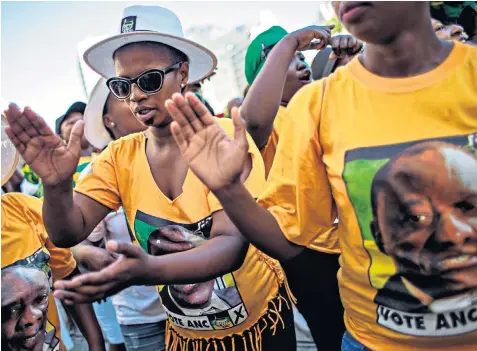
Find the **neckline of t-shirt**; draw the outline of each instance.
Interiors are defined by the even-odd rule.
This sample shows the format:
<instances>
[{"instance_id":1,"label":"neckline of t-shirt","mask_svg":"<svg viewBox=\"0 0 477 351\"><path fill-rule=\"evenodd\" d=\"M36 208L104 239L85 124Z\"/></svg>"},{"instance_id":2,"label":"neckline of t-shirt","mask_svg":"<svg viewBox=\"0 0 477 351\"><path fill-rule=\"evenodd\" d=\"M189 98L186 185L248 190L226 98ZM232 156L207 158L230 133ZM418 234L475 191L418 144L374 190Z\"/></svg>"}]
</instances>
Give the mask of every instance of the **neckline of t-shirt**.
<instances>
[{"instance_id":1,"label":"neckline of t-shirt","mask_svg":"<svg viewBox=\"0 0 477 351\"><path fill-rule=\"evenodd\" d=\"M144 163L147 170L147 176L149 180L153 186L163 199L164 199L171 205L175 204L181 198L182 198L185 190L186 184L190 176L190 167L187 171L186 176L182 185L182 191L175 199L171 199L164 194L157 184L152 174L151 167L148 160L146 152L146 148L147 136L143 133L141 133L142 137L141 147L141 151L142 159Z\"/></svg>"},{"instance_id":2,"label":"neckline of t-shirt","mask_svg":"<svg viewBox=\"0 0 477 351\"><path fill-rule=\"evenodd\" d=\"M463 43L455 42L447 58L441 64L431 71L416 76L403 78L392 78L379 76L367 70L362 64L358 58L354 59L348 64L348 68L354 77L369 88L375 90L392 93L402 93L416 91L434 85L443 79L451 73L466 60L469 52Z\"/></svg>"}]
</instances>

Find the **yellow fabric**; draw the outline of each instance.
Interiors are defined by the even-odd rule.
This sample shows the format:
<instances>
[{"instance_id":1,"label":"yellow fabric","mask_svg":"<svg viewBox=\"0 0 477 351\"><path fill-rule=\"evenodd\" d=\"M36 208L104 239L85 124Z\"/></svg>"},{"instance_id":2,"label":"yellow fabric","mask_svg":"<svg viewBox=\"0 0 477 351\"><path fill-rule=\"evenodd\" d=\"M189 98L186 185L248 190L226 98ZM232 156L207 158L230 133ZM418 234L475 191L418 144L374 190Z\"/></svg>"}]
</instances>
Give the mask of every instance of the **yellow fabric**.
<instances>
[{"instance_id":1,"label":"yellow fabric","mask_svg":"<svg viewBox=\"0 0 477 351\"><path fill-rule=\"evenodd\" d=\"M172 201L164 195L157 186L152 176L145 152L146 136L141 133L128 136L112 143L108 147L92 164L91 171L80 180L75 190L114 210L122 205L126 214L133 238L146 252L150 252L150 245L154 245L157 237L150 239L151 233L155 234L162 228L181 228L191 240L205 240L209 237L212 224L212 213L221 209L220 203L194 174L189 170L183 186L183 193ZM253 327L266 312L268 303L277 293L279 285L284 284L285 277L278 263L262 253L250 245L244 264L236 271L215 279L213 295L228 292L235 302L228 301L229 309L217 308L220 313L212 313L206 316L194 316L178 305L171 294L171 286L158 286L164 307L167 309L171 324L177 334L192 341L198 339L221 338L236 333L240 334ZM256 198L262 190L265 182L263 162L256 146L250 138L250 152L253 157L253 169L245 184ZM232 121L227 119L216 119L219 124L232 139L234 131ZM202 309L195 308L193 312L205 313ZM235 311L240 312L243 317L239 318Z\"/></svg>"},{"instance_id":2,"label":"yellow fabric","mask_svg":"<svg viewBox=\"0 0 477 351\"><path fill-rule=\"evenodd\" d=\"M58 248L51 242L43 225L42 218L42 203L39 199L19 193L9 193L1 197L2 230L1 235L2 252L1 259L2 270L15 266L35 267L44 271L48 278L51 288L54 281L63 279L71 274L76 267L76 263L70 250ZM60 325L54 298L50 293L49 299L46 328L46 333L55 330L55 337L49 340L49 350L65 349L60 342ZM2 295L2 302L5 297Z\"/></svg>"},{"instance_id":3,"label":"yellow fabric","mask_svg":"<svg viewBox=\"0 0 477 351\"><path fill-rule=\"evenodd\" d=\"M345 308L345 320L347 328L354 337L370 349L382 351L431 350L477 350L477 310L474 299L465 298L470 307L438 313L430 312L429 306L417 302L416 307L423 311L408 313L407 309L414 311L412 306L403 307L408 300L416 303L416 299L400 281L406 271L398 271L394 258L383 253L375 242L371 225L373 221L371 194L372 182L377 171L390 161L400 157L402 152L415 144L422 146L422 142L436 139L477 153L477 49L456 42L449 57L433 71L412 78L394 79L379 77L367 71L357 59L328 78L324 89L324 81L318 81L300 90L289 104L287 112L294 121L283 130L272 170L269 176L266 189L258 201L274 215L286 236L295 243L306 246L315 243L321 243L320 251L333 252L338 247L335 237L339 237L341 250L339 280L341 297ZM376 300L382 293L395 294L387 306ZM385 284L401 289L401 295L394 289L386 290ZM468 174L468 179L474 180L471 186L475 189L475 174ZM469 161L464 163L464 167L476 166ZM339 215L339 225L334 223Z\"/></svg>"},{"instance_id":4,"label":"yellow fabric","mask_svg":"<svg viewBox=\"0 0 477 351\"><path fill-rule=\"evenodd\" d=\"M283 124L286 119L286 110L284 106L280 106L276 115L272 132L266 144L260 151L264 161L265 167L265 174L266 178L268 178L275 156L279 139L280 132Z\"/></svg>"}]
</instances>

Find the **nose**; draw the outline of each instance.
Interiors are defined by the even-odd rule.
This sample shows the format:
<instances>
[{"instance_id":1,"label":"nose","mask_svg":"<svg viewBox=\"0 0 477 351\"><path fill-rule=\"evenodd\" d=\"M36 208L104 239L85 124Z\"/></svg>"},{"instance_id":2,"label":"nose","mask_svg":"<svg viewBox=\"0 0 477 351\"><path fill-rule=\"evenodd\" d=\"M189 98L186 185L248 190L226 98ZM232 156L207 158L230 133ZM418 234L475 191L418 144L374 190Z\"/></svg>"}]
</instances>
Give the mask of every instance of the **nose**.
<instances>
[{"instance_id":1,"label":"nose","mask_svg":"<svg viewBox=\"0 0 477 351\"><path fill-rule=\"evenodd\" d=\"M138 84L133 83L131 86L131 93L130 100L136 102L138 102L147 98L147 95L136 85Z\"/></svg>"},{"instance_id":2,"label":"nose","mask_svg":"<svg viewBox=\"0 0 477 351\"><path fill-rule=\"evenodd\" d=\"M458 36L463 35L464 29L460 25L452 24L454 25L450 25L451 36Z\"/></svg>"},{"instance_id":3,"label":"nose","mask_svg":"<svg viewBox=\"0 0 477 351\"><path fill-rule=\"evenodd\" d=\"M468 245L475 245L477 242L477 233L475 229L464 217L454 213L448 213L441 217L436 231L435 238L440 250L444 250L453 247L457 247L461 249Z\"/></svg>"},{"instance_id":4,"label":"nose","mask_svg":"<svg viewBox=\"0 0 477 351\"><path fill-rule=\"evenodd\" d=\"M42 321L43 315L43 311L38 308L34 306L27 306L22 316L21 323L22 327L26 329Z\"/></svg>"}]
</instances>

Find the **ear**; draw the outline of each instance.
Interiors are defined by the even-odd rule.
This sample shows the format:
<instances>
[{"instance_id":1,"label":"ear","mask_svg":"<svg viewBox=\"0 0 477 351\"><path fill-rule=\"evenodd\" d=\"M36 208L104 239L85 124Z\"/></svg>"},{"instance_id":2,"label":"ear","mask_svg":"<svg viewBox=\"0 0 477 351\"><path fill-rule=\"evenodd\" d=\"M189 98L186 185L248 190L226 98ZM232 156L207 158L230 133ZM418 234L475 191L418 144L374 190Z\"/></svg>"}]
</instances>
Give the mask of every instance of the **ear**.
<instances>
[{"instance_id":1,"label":"ear","mask_svg":"<svg viewBox=\"0 0 477 351\"><path fill-rule=\"evenodd\" d=\"M103 118L104 123L106 126L106 127L110 128L110 129L115 127L115 122L114 122L109 114L106 114Z\"/></svg>"},{"instance_id":2,"label":"ear","mask_svg":"<svg viewBox=\"0 0 477 351\"><path fill-rule=\"evenodd\" d=\"M373 219L370 224L370 229L375 242L377 246L382 253L386 254L383 241L382 239L382 235L380 231L379 226L377 219L378 218L373 218Z\"/></svg>"},{"instance_id":3,"label":"ear","mask_svg":"<svg viewBox=\"0 0 477 351\"><path fill-rule=\"evenodd\" d=\"M184 62L179 69L179 75L181 80L180 84L182 89L187 85L189 76L189 64L188 62Z\"/></svg>"}]
</instances>

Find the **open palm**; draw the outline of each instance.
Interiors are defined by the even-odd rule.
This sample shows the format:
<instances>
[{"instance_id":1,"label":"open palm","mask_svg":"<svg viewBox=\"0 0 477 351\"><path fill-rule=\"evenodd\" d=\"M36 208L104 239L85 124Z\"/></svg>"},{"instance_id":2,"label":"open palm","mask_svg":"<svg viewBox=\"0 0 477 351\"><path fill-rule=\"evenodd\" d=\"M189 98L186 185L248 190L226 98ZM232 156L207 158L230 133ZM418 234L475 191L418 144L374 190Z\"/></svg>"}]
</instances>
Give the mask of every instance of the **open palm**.
<instances>
[{"instance_id":1,"label":"open palm","mask_svg":"<svg viewBox=\"0 0 477 351\"><path fill-rule=\"evenodd\" d=\"M44 120L28 107L22 112L16 105L11 104L5 112L9 125L6 129L6 133L24 160L30 167L41 179L44 184L49 185L56 185L64 181L72 179L78 163L81 147L81 138L83 131L83 123L78 123L74 126L70 140L68 145L48 127Z\"/></svg>"},{"instance_id":2,"label":"open palm","mask_svg":"<svg viewBox=\"0 0 477 351\"><path fill-rule=\"evenodd\" d=\"M235 140L230 139L214 119L203 103L193 94L186 94L185 98L179 94L174 94L171 100L166 101L166 107L174 120L171 126L172 132L184 158L192 170L211 191L218 190L226 186L239 181L248 155L248 143L244 124L241 120L237 110L232 113L235 130Z\"/></svg>"}]
</instances>

